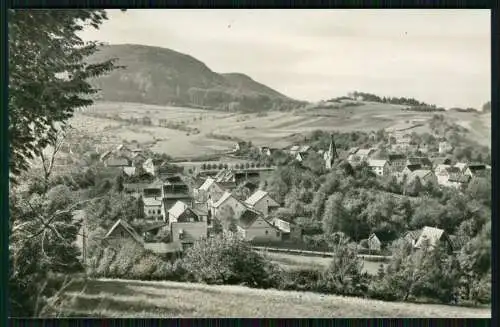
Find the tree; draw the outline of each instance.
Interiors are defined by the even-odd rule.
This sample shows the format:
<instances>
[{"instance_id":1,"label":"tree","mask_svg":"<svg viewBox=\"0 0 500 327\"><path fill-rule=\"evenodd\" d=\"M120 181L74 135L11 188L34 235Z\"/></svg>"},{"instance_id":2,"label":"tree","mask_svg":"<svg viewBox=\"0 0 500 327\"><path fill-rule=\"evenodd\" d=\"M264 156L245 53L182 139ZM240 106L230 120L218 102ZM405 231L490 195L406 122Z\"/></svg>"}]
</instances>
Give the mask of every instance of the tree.
<instances>
[{"instance_id":1,"label":"tree","mask_svg":"<svg viewBox=\"0 0 500 327\"><path fill-rule=\"evenodd\" d=\"M45 184L44 190L47 191L49 186L49 179L52 173L56 157L59 152L64 144L66 133L66 126L63 125L58 128L53 128L56 130L51 134L47 135L47 140L48 146L44 150L48 151L40 151L40 156L42 163L44 184Z\"/></svg>"},{"instance_id":2,"label":"tree","mask_svg":"<svg viewBox=\"0 0 500 327\"><path fill-rule=\"evenodd\" d=\"M19 10L11 9L9 13L8 27L9 35L9 93L10 179L14 183L21 172L26 171L29 167L29 160L40 154L57 132L57 124L66 122L77 108L91 105L93 102L90 96L98 91L87 82L89 78L99 77L115 68L113 59L104 62L86 63L85 58L97 51L99 44L95 42L83 42L77 34L87 24L97 29L107 17L105 10Z\"/></svg>"}]
</instances>

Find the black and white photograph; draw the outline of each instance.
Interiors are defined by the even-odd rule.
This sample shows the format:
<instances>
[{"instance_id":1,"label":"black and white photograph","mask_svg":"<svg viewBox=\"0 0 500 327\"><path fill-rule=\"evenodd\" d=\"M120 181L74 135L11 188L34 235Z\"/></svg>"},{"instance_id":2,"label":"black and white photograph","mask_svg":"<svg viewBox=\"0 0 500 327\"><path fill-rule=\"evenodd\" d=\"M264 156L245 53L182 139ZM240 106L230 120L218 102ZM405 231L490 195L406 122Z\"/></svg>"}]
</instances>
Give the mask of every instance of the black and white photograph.
<instances>
[{"instance_id":1,"label":"black and white photograph","mask_svg":"<svg viewBox=\"0 0 500 327\"><path fill-rule=\"evenodd\" d=\"M379 9L352 10L342 9L8 9L9 252L9 317L16 318L491 318L492 281L491 242L492 185L491 180L491 10Z\"/></svg>"}]
</instances>

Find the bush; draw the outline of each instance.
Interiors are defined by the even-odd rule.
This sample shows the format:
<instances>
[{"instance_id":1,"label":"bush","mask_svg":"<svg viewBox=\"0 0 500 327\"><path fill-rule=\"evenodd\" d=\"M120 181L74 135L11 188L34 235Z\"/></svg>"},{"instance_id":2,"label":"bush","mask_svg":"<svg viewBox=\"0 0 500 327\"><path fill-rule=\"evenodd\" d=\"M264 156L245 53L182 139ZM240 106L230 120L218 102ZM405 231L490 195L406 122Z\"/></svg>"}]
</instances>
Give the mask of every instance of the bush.
<instances>
[{"instance_id":1,"label":"bush","mask_svg":"<svg viewBox=\"0 0 500 327\"><path fill-rule=\"evenodd\" d=\"M217 235L201 241L197 243L187 251L183 260L184 266L197 282L202 282L210 284L240 284L252 287L268 287L268 282L267 265L264 258L250 247L249 244L241 240L236 236L232 234Z\"/></svg>"}]
</instances>

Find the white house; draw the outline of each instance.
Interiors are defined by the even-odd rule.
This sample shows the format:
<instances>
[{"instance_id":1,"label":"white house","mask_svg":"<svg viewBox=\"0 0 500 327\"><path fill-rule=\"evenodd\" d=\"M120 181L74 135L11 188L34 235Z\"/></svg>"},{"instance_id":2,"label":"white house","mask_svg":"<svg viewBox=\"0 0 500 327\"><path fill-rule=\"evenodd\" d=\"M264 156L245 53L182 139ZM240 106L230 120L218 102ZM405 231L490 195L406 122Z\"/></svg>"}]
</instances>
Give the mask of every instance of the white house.
<instances>
[{"instance_id":1,"label":"white house","mask_svg":"<svg viewBox=\"0 0 500 327\"><path fill-rule=\"evenodd\" d=\"M155 166L153 160L154 159L149 158L144 162L142 166L145 171L151 175L155 176Z\"/></svg>"},{"instance_id":2,"label":"white house","mask_svg":"<svg viewBox=\"0 0 500 327\"><path fill-rule=\"evenodd\" d=\"M199 200L208 201L209 199L213 202L214 202L218 201L225 191L215 180L215 179L208 177L204 182L199 188L195 190L196 196L197 196Z\"/></svg>"},{"instance_id":3,"label":"white house","mask_svg":"<svg viewBox=\"0 0 500 327\"><path fill-rule=\"evenodd\" d=\"M376 174L380 176L385 176L389 174L390 172L390 168L389 164L387 160L368 160L368 165L372 171Z\"/></svg>"},{"instance_id":4,"label":"white house","mask_svg":"<svg viewBox=\"0 0 500 327\"><path fill-rule=\"evenodd\" d=\"M246 208L239 216L236 222L238 233L244 240L249 241L263 241L274 242L281 241L281 237L282 237L280 229L274 226L269 222L263 218L262 214L252 209Z\"/></svg>"},{"instance_id":5,"label":"white house","mask_svg":"<svg viewBox=\"0 0 500 327\"><path fill-rule=\"evenodd\" d=\"M168 211L168 221L170 224L174 222L181 222L185 223L190 222L200 222L201 220L197 213L185 203L181 201L177 201Z\"/></svg>"},{"instance_id":6,"label":"white house","mask_svg":"<svg viewBox=\"0 0 500 327\"><path fill-rule=\"evenodd\" d=\"M270 196L268 192L262 190L258 190L252 194L246 201L245 199L245 204L254 209L262 213L266 216L271 212L280 207L279 203Z\"/></svg>"},{"instance_id":7,"label":"white house","mask_svg":"<svg viewBox=\"0 0 500 327\"><path fill-rule=\"evenodd\" d=\"M220 199L216 202L212 204L211 210L212 216L220 220L224 220L228 218L233 218L239 216L243 211L247 209L244 203L241 202L237 199L229 192L225 192Z\"/></svg>"},{"instance_id":8,"label":"white house","mask_svg":"<svg viewBox=\"0 0 500 327\"><path fill-rule=\"evenodd\" d=\"M163 202L161 199L155 198L144 198L142 199L143 203L143 207L144 213L146 219L159 220L165 220L165 215L163 206Z\"/></svg>"},{"instance_id":9,"label":"white house","mask_svg":"<svg viewBox=\"0 0 500 327\"><path fill-rule=\"evenodd\" d=\"M379 251L381 250L381 246L382 244L380 240L375 233L373 233L369 236L368 241L368 247L370 251Z\"/></svg>"}]
</instances>

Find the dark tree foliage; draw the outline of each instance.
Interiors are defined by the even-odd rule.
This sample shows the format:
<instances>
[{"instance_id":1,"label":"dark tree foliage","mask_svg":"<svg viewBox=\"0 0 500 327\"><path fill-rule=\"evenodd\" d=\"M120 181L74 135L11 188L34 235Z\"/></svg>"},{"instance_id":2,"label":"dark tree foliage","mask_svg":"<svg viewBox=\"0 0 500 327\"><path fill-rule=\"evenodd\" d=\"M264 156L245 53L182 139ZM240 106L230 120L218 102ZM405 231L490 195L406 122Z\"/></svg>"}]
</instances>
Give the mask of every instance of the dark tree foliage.
<instances>
[{"instance_id":1,"label":"dark tree foliage","mask_svg":"<svg viewBox=\"0 0 500 327\"><path fill-rule=\"evenodd\" d=\"M76 34L87 25L98 28L107 17L104 10L17 10L9 10L8 30L9 34L9 98L10 172L11 181L15 182L17 176L29 168L28 160L40 155L41 151L56 137L58 125L63 125L73 114L75 109L93 104L91 96L98 91L89 84L88 80L105 74L114 68L114 60L96 63L86 63L85 59L98 50L98 42L85 42Z\"/></svg>"}]
</instances>

